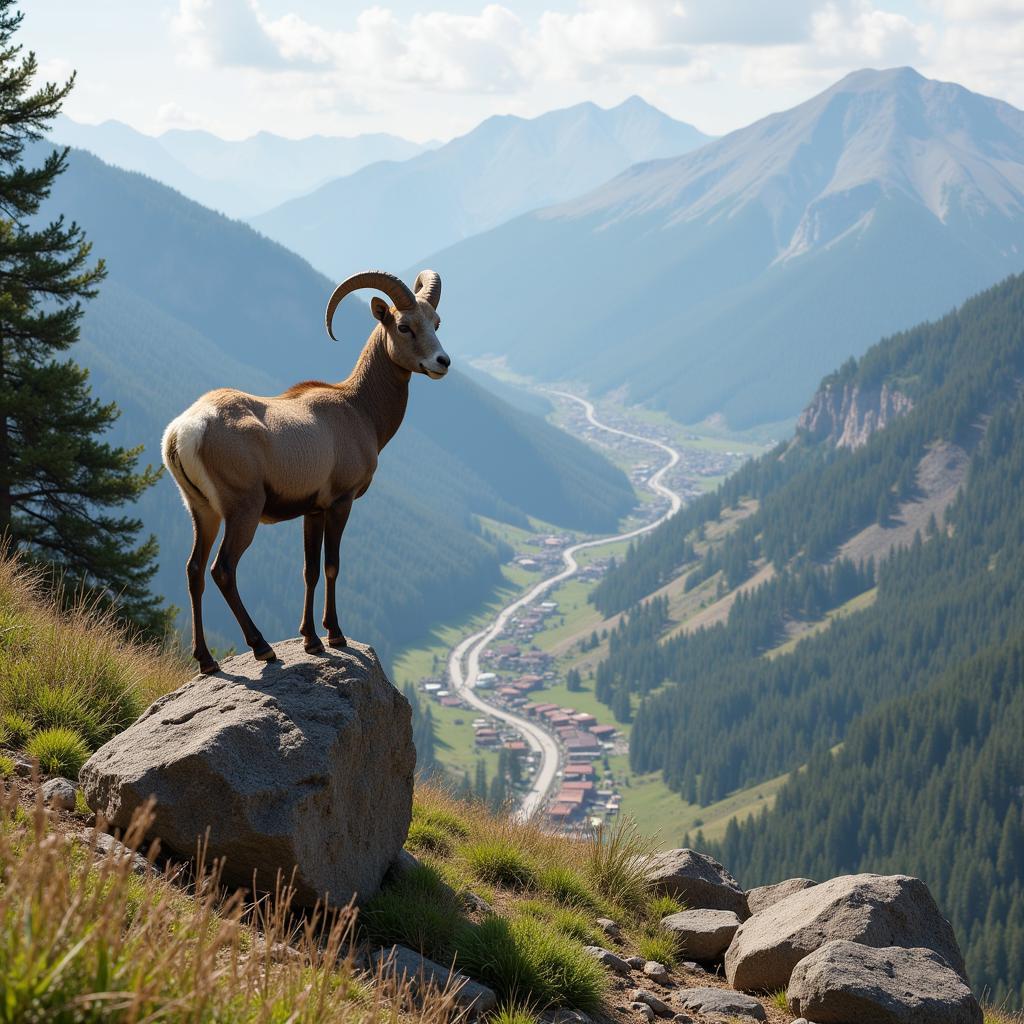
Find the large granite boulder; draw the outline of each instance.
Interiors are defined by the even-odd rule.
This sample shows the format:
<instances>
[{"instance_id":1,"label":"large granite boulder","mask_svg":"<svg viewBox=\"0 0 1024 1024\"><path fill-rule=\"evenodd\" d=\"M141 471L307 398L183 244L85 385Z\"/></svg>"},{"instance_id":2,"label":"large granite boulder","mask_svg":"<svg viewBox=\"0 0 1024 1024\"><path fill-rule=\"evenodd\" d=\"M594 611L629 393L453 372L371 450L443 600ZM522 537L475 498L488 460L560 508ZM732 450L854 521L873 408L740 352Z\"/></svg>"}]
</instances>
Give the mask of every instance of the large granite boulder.
<instances>
[{"instance_id":1,"label":"large granite boulder","mask_svg":"<svg viewBox=\"0 0 1024 1024\"><path fill-rule=\"evenodd\" d=\"M865 1024L983 1024L983 1013L978 1002L962 978L933 950L921 948L874 948L838 939L826 944L799 962L792 973L787 994L790 1010L820 1024L844 1024L854 1021Z\"/></svg>"},{"instance_id":2,"label":"large granite boulder","mask_svg":"<svg viewBox=\"0 0 1024 1024\"><path fill-rule=\"evenodd\" d=\"M712 909L733 911L742 921L750 916L745 893L734 878L720 863L705 855L690 849L683 848L656 853L646 858L646 874L656 893L668 895L682 902L687 909Z\"/></svg>"},{"instance_id":3,"label":"large granite boulder","mask_svg":"<svg viewBox=\"0 0 1024 1024\"><path fill-rule=\"evenodd\" d=\"M785 880L774 884L757 887L746 892L747 900L751 915L757 914L792 894L812 887L818 883L810 879L797 877Z\"/></svg>"},{"instance_id":4,"label":"large granite boulder","mask_svg":"<svg viewBox=\"0 0 1024 1024\"><path fill-rule=\"evenodd\" d=\"M300 638L275 645L278 661L262 664L247 653L223 662L216 676L200 676L154 703L137 722L99 749L82 769L80 777L89 806L113 828L125 830L137 810L153 797L155 809L150 833L177 854L190 857L208 832L207 856L224 860L224 880L234 885L273 889L278 871L293 882L297 905L310 905L327 896L334 905L372 896L403 845L411 818L415 758L409 704L387 678L373 649L353 642L346 648L307 655Z\"/></svg>"},{"instance_id":5,"label":"large granite boulder","mask_svg":"<svg viewBox=\"0 0 1024 1024\"><path fill-rule=\"evenodd\" d=\"M667 916L661 920L661 927L675 935L686 958L703 963L713 962L720 959L730 944L741 923L736 914L731 911L717 910L689 910Z\"/></svg>"},{"instance_id":6,"label":"large granite boulder","mask_svg":"<svg viewBox=\"0 0 1024 1024\"><path fill-rule=\"evenodd\" d=\"M786 987L796 963L831 940L844 939L879 948L894 946L930 948L943 957L954 970L964 977L964 964L952 927L943 917L923 881L904 875L863 874L842 876L795 893L756 914L740 926L725 956L726 977L734 989L773 992Z\"/></svg>"}]
</instances>

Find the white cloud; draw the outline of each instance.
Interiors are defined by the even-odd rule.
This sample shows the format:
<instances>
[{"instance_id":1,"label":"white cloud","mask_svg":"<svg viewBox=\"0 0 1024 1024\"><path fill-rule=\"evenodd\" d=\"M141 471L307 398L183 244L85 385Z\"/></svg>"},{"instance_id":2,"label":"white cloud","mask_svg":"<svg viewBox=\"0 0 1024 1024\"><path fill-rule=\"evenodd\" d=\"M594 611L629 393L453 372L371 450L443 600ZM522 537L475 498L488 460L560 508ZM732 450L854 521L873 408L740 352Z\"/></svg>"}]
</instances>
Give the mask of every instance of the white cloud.
<instances>
[{"instance_id":1,"label":"white cloud","mask_svg":"<svg viewBox=\"0 0 1024 1024\"><path fill-rule=\"evenodd\" d=\"M178 103L171 101L160 105L157 111L157 124L161 129L180 128L193 128L201 126L202 122L200 118L184 110Z\"/></svg>"}]
</instances>

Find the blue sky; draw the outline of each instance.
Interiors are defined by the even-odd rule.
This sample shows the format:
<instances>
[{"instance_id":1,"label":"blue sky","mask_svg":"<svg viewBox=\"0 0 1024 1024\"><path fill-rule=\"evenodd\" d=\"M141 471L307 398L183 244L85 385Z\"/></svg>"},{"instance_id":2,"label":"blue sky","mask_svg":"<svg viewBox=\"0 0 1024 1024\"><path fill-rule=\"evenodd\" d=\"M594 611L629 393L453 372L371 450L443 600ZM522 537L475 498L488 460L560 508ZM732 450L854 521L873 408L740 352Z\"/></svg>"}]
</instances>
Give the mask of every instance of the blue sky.
<instances>
[{"instance_id":1,"label":"blue sky","mask_svg":"<svg viewBox=\"0 0 1024 1024\"><path fill-rule=\"evenodd\" d=\"M34 0L27 5L22 41L35 50L48 77L60 77L77 67L80 82L65 111L80 122L116 118L152 134L171 127L200 127L234 139L263 129L291 136L389 131L419 139L452 137L497 113L533 114L588 99L609 107L634 93L707 132L720 134L809 97L852 69L910 64L928 76L954 81L1024 107L1024 0L538 0L502 4L470 0L321 2L308 0Z\"/></svg>"}]
</instances>

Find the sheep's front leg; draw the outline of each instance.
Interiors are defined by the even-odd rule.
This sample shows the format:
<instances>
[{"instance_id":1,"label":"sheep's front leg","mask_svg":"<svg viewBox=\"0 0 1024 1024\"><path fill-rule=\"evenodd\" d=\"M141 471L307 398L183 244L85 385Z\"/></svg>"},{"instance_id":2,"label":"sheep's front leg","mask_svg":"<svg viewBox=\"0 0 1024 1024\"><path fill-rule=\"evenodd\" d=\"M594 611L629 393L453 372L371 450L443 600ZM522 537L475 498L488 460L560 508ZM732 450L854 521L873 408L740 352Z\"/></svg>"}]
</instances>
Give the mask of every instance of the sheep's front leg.
<instances>
[{"instance_id":1,"label":"sheep's front leg","mask_svg":"<svg viewBox=\"0 0 1024 1024\"><path fill-rule=\"evenodd\" d=\"M305 592L303 612L299 630L305 641L304 648L308 653L322 653L324 649L323 643L317 633L314 621L313 606L316 586L319 579L321 558L325 528L325 517L322 512L304 516L304 574Z\"/></svg>"},{"instance_id":2,"label":"sheep's front leg","mask_svg":"<svg viewBox=\"0 0 1024 1024\"><path fill-rule=\"evenodd\" d=\"M350 514L353 498L347 497L336 502L325 514L325 536L324 559L326 586L324 619L323 623L328 632L328 645L335 649L347 646L347 641L341 629L338 618L335 591L340 563L340 542Z\"/></svg>"}]
</instances>

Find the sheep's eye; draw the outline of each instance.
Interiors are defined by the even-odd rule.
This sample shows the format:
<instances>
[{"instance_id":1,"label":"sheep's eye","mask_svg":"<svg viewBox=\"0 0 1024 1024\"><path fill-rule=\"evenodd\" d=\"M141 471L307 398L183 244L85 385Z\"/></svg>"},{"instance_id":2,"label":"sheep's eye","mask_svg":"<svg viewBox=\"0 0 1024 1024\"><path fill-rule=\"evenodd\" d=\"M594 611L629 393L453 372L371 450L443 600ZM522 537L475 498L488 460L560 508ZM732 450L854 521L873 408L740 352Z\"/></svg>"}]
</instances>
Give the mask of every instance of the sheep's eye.
<instances>
[{"instance_id":1,"label":"sheep's eye","mask_svg":"<svg viewBox=\"0 0 1024 1024\"><path fill-rule=\"evenodd\" d=\"M411 330L408 326L404 324L400 324L398 327L399 332L405 334L411 334Z\"/></svg>"}]
</instances>

